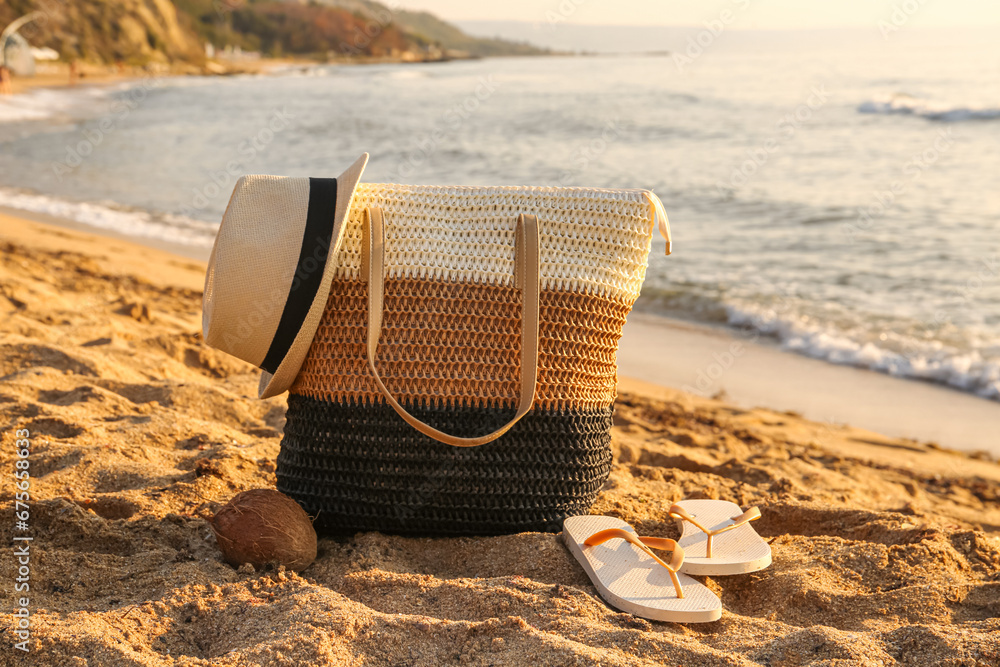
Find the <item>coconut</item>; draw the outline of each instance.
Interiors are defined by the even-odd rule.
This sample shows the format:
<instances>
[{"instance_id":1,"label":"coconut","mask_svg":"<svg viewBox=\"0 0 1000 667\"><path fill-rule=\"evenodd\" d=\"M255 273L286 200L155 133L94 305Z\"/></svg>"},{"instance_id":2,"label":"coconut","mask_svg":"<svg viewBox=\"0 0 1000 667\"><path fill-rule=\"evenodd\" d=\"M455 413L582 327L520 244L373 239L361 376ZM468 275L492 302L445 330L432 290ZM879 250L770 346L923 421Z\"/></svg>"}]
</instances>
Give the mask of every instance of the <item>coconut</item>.
<instances>
[{"instance_id":1,"label":"coconut","mask_svg":"<svg viewBox=\"0 0 1000 667\"><path fill-rule=\"evenodd\" d=\"M315 560L317 553L317 535L308 516L298 503L288 496L274 489L252 489L237 494L209 520L226 562L237 567L249 562L257 569L269 563L278 563L293 571L302 571Z\"/></svg>"}]
</instances>

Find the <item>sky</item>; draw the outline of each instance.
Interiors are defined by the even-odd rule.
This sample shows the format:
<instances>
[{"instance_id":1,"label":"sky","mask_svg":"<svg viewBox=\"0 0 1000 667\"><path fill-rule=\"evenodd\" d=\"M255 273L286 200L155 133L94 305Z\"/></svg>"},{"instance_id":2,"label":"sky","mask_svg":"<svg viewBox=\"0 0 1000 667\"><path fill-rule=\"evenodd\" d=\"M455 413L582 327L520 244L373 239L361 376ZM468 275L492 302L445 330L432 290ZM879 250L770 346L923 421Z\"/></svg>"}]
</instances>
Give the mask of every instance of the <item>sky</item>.
<instances>
[{"instance_id":1,"label":"sky","mask_svg":"<svg viewBox=\"0 0 1000 667\"><path fill-rule=\"evenodd\" d=\"M902 20L911 27L1000 26L1000 3L995 0L506 0L489 2L464 0L383 0L387 6L429 11L446 20L511 20L544 23L563 19L572 23L607 25L699 25L717 18L726 8L732 12L733 28L760 29L830 28L841 27L870 28L882 21Z\"/></svg>"}]
</instances>

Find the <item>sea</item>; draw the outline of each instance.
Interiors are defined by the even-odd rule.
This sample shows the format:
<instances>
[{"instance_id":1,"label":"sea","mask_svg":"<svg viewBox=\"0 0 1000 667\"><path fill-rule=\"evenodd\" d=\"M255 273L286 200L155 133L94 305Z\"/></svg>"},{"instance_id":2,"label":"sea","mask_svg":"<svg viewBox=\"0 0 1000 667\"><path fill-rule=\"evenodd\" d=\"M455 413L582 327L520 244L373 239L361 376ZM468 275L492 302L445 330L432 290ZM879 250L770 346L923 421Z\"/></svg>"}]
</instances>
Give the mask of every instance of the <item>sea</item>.
<instances>
[{"instance_id":1,"label":"sea","mask_svg":"<svg viewBox=\"0 0 1000 667\"><path fill-rule=\"evenodd\" d=\"M168 78L151 76L122 85L36 92L0 100L0 206L48 214L151 241L169 241L207 254L237 176L246 173L334 177L364 151L371 154L365 181L440 184L512 184L652 188L661 198L670 217L675 252L667 257L657 236L637 309L730 329L735 334L766 338L788 352L935 384L1000 401L1000 44L993 36L927 33L919 39L871 30L863 40L826 33L793 43L763 34L731 40L707 26L659 51L453 61L444 63L290 66L261 75Z\"/></svg>"}]
</instances>

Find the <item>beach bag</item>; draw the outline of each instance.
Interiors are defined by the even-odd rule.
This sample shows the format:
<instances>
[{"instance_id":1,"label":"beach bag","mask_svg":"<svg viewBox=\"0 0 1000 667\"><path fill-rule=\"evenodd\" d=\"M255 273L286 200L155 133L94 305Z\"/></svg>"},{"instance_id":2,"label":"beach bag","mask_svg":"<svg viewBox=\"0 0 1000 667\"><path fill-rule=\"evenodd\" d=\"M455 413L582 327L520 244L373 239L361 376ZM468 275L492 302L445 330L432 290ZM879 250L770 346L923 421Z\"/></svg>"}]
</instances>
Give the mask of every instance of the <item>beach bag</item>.
<instances>
[{"instance_id":1,"label":"beach bag","mask_svg":"<svg viewBox=\"0 0 1000 667\"><path fill-rule=\"evenodd\" d=\"M206 281L204 326L206 341L262 368L261 397L289 392L285 427L277 462L277 488L302 504L319 532L377 531L432 535L468 535L560 530L564 517L586 513L608 477L612 463L610 433L616 388L616 352L625 319L640 291L656 224L671 245L662 203L649 190L510 186L437 186L359 183L367 154L336 180L247 176L238 181L217 238ZM258 292L257 305L223 306L235 290ZM283 257L262 262L262 254Z\"/></svg>"}]
</instances>

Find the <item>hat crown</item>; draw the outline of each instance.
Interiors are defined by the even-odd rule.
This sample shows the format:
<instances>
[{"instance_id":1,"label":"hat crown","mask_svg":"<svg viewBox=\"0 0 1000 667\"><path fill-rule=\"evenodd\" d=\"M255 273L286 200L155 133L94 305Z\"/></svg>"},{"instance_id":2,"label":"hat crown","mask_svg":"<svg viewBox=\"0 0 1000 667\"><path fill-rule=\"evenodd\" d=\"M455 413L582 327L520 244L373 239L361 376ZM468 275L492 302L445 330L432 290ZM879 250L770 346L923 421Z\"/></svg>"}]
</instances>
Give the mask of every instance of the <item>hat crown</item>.
<instances>
[{"instance_id":1,"label":"hat crown","mask_svg":"<svg viewBox=\"0 0 1000 667\"><path fill-rule=\"evenodd\" d=\"M337 178L320 178L247 175L238 179L220 225L207 270L203 301L202 329L206 343L265 370L261 378L260 397L273 396L286 390L297 374L317 328L337 260L336 255L355 190L369 157L365 152Z\"/></svg>"},{"instance_id":2,"label":"hat crown","mask_svg":"<svg viewBox=\"0 0 1000 667\"><path fill-rule=\"evenodd\" d=\"M310 184L308 178L250 175L239 178L221 223L209 263L203 301L203 333L207 344L258 366L264 359L280 320L295 272L307 216Z\"/></svg>"}]
</instances>

